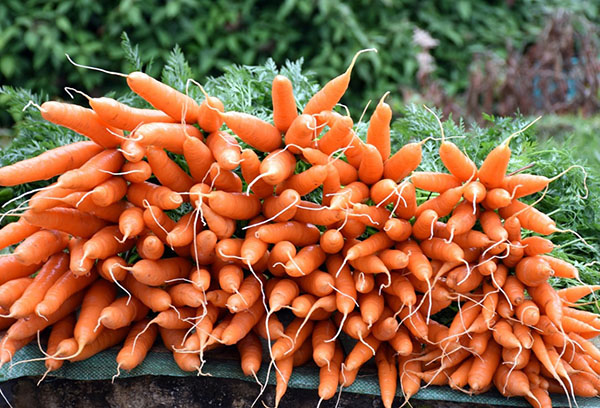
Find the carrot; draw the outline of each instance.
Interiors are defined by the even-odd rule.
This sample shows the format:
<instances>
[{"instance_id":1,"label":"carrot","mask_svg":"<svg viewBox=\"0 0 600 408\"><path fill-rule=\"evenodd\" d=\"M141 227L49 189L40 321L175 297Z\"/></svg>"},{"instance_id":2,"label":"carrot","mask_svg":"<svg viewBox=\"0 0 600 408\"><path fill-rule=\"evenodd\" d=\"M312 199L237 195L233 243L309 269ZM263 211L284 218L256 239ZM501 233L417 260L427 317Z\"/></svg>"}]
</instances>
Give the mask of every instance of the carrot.
<instances>
[{"instance_id":1,"label":"carrot","mask_svg":"<svg viewBox=\"0 0 600 408\"><path fill-rule=\"evenodd\" d=\"M108 329L114 330L128 326L133 322L137 321L145 317L148 312L148 307L146 306L136 298L132 297L130 302L126 297L121 297L112 302L109 306L105 307L101 312L97 322L98 326L101 324Z\"/></svg>"},{"instance_id":2,"label":"carrot","mask_svg":"<svg viewBox=\"0 0 600 408\"><path fill-rule=\"evenodd\" d=\"M23 292L20 298L15 301L11 306L9 316L19 318L24 317L34 312L37 305L44 297L49 288L68 270L68 255L64 253L59 253L50 257L49 259L40 270L31 283Z\"/></svg>"},{"instance_id":3,"label":"carrot","mask_svg":"<svg viewBox=\"0 0 600 408\"><path fill-rule=\"evenodd\" d=\"M390 124L392 116L392 112L390 106L384 101L389 92L386 92L382 97L376 107L370 119L367 134L367 143L376 147L384 161L388 159L391 150L390 139Z\"/></svg>"},{"instance_id":4,"label":"carrot","mask_svg":"<svg viewBox=\"0 0 600 408\"><path fill-rule=\"evenodd\" d=\"M242 192L242 182L239 176L235 172L223 169L222 170L218 164L212 164L209 172L210 178L209 178L211 186L212 186L217 190L222 190L226 192Z\"/></svg>"},{"instance_id":5,"label":"carrot","mask_svg":"<svg viewBox=\"0 0 600 408\"><path fill-rule=\"evenodd\" d=\"M97 270L93 269L88 275L80 277L76 276L70 271L64 272L52 285L46 292L42 301L35 306L35 313L38 315L45 316L55 312L69 297L91 285L98 277Z\"/></svg>"},{"instance_id":6,"label":"carrot","mask_svg":"<svg viewBox=\"0 0 600 408\"><path fill-rule=\"evenodd\" d=\"M499 214L505 219L506 219L516 214L523 228L536 232L543 235L547 235L551 234L557 230L555 222L550 217L531 206L525 204L515 199L509 206L499 209Z\"/></svg>"},{"instance_id":7,"label":"carrot","mask_svg":"<svg viewBox=\"0 0 600 408\"><path fill-rule=\"evenodd\" d=\"M71 194L70 194L62 199L64 203L75 207L79 210L93 215L103 220L113 223L117 223L119 218L123 211L133 206L132 204L124 200L116 202L106 207L102 207L94 204L90 196L83 192L76 192Z\"/></svg>"},{"instance_id":8,"label":"carrot","mask_svg":"<svg viewBox=\"0 0 600 408\"><path fill-rule=\"evenodd\" d=\"M21 349L29 343L34 339L35 335L32 335L23 339L18 339L18 340L5 336L0 339L0 367L6 363L11 361L14 355L17 351Z\"/></svg>"},{"instance_id":9,"label":"carrot","mask_svg":"<svg viewBox=\"0 0 600 408\"><path fill-rule=\"evenodd\" d=\"M379 347L375 356L375 360L377 365L379 382L381 397L382 398L384 407L389 408L391 407L396 393L397 383L397 369L394 356L390 347L384 344L380 347Z\"/></svg>"},{"instance_id":10,"label":"carrot","mask_svg":"<svg viewBox=\"0 0 600 408\"><path fill-rule=\"evenodd\" d=\"M501 188L495 188L487 191L483 205L486 208L492 210L505 207L511 204L512 198L509 192Z\"/></svg>"},{"instance_id":11,"label":"carrot","mask_svg":"<svg viewBox=\"0 0 600 408\"><path fill-rule=\"evenodd\" d=\"M500 216L496 213L489 210L485 211L481 214L480 221L484 233L491 239L495 242L503 241L508 238L508 233L503 227L501 223Z\"/></svg>"},{"instance_id":12,"label":"carrot","mask_svg":"<svg viewBox=\"0 0 600 408\"><path fill-rule=\"evenodd\" d=\"M533 326L537 324L540 318L540 311L537 305L533 302L529 300L525 300L516 308L515 313L517 318L525 325L529 326Z\"/></svg>"},{"instance_id":13,"label":"carrot","mask_svg":"<svg viewBox=\"0 0 600 408\"><path fill-rule=\"evenodd\" d=\"M294 121L298 116L298 114L291 81L286 77L282 75L276 75L273 80L272 85L273 122L278 130L283 133L287 132Z\"/></svg>"},{"instance_id":14,"label":"carrot","mask_svg":"<svg viewBox=\"0 0 600 408\"><path fill-rule=\"evenodd\" d=\"M408 221L395 218L387 220L383 229L394 241L402 242L406 240L410 235L412 231L412 226Z\"/></svg>"},{"instance_id":15,"label":"carrot","mask_svg":"<svg viewBox=\"0 0 600 408\"><path fill-rule=\"evenodd\" d=\"M291 123L286 125L284 140L285 144L289 147L289 151L295 154L301 153L300 148L307 148L314 145L315 134L315 130L317 126L317 121L313 116L304 114L298 116L294 105L294 117ZM275 110L274 112L274 122L275 120Z\"/></svg>"},{"instance_id":16,"label":"carrot","mask_svg":"<svg viewBox=\"0 0 600 408\"><path fill-rule=\"evenodd\" d=\"M335 395L337 388L338 380L340 376L340 371L344 358L343 352L339 345L332 344L332 349L331 353L330 364L320 366L321 368L319 374L319 386L318 391L319 397L323 400L331 399Z\"/></svg>"},{"instance_id":17,"label":"carrot","mask_svg":"<svg viewBox=\"0 0 600 408\"><path fill-rule=\"evenodd\" d=\"M8 339L19 340L24 340L60 320L76 310L81 303L83 296L83 292L81 291L70 297L62 304L58 310L50 314L44 318L36 315L32 315L20 318L9 328L6 335Z\"/></svg>"},{"instance_id":18,"label":"carrot","mask_svg":"<svg viewBox=\"0 0 600 408\"><path fill-rule=\"evenodd\" d=\"M320 232L314 225L302 223L294 221L289 221L287 222L277 223L261 226L255 234L256 237L268 243L276 243L282 241L289 241L295 245L301 247L319 242Z\"/></svg>"},{"instance_id":19,"label":"carrot","mask_svg":"<svg viewBox=\"0 0 600 408\"><path fill-rule=\"evenodd\" d=\"M550 252L554 249L554 244L549 240L542 237L536 236L531 236L521 240L522 245L526 246L525 250L525 254L529 256L542 255Z\"/></svg>"},{"instance_id":20,"label":"carrot","mask_svg":"<svg viewBox=\"0 0 600 408\"><path fill-rule=\"evenodd\" d=\"M440 218L450 214L460 199L461 199L464 187L460 186L461 187L452 188L447 190L438 196L423 203L418 206L415 213L418 216L424 211L428 209L434 209Z\"/></svg>"},{"instance_id":21,"label":"carrot","mask_svg":"<svg viewBox=\"0 0 600 408\"><path fill-rule=\"evenodd\" d=\"M182 283L171 286L168 290L168 294L170 297L172 305L178 307L188 306L189 307L199 307L207 301L210 301L208 294L204 294L199 290L195 288L193 284L187 283Z\"/></svg>"},{"instance_id":22,"label":"carrot","mask_svg":"<svg viewBox=\"0 0 600 408\"><path fill-rule=\"evenodd\" d=\"M160 312L168 309L171 304L171 298L165 290L145 285L139 282L131 275L128 275L123 282L123 286L145 305L155 312Z\"/></svg>"},{"instance_id":23,"label":"carrot","mask_svg":"<svg viewBox=\"0 0 600 408\"><path fill-rule=\"evenodd\" d=\"M108 206L120 200L125 196L127 189L127 183L121 176L114 176L94 188L91 193L92 200L96 205L104 207Z\"/></svg>"},{"instance_id":24,"label":"carrot","mask_svg":"<svg viewBox=\"0 0 600 408\"><path fill-rule=\"evenodd\" d=\"M325 252L329 254L334 254L340 251L344 244L344 238L342 234L337 230L333 229L329 229L322 234L319 242L321 249Z\"/></svg>"},{"instance_id":25,"label":"carrot","mask_svg":"<svg viewBox=\"0 0 600 408\"><path fill-rule=\"evenodd\" d=\"M481 203L485 198L487 191L484 185L476 180L466 184L463 194L463 197L468 201L472 203Z\"/></svg>"},{"instance_id":26,"label":"carrot","mask_svg":"<svg viewBox=\"0 0 600 408\"><path fill-rule=\"evenodd\" d=\"M540 255L540 258L547 262L551 267L553 272L553 276L564 278L579 279L578 269L574 266L568 262L551 256L544 255Z\"/></svg>"},{"instance_id":27,"label":"carrot","mask_svg":"<svg viewBox=\"0 0 600 408\"><path fill-rule=\"evenodd\" d=\"M162 148L177 154L184 154L183 146L186 140L191 137L201 139L203 134L196 127L189 125L183 125L180 123L148 123L140 126L132 135L134 140L144 147L151 146Z\"/></svg>"},{"instance_id":28,"label":"carrot","mask_svg":"<svg viewBox=\"0 0 600 408\"><path fill-rule=\"evenodd\" d=\"M475 392L483 389L490 383L495 372L499 365L501 354L501 347L494 342L489 342L487 347L480 359L476 358L474 360L468 375L468 384Z\"/></svg>"},{"instance_id":29,"label":"carrot","mask_svg":"<svg viewBox=\"0 0 600 408\"><path fill-rule=\"evenodd\" d=\"M130 329L124 342L123 346L117 355L116 360L118 366L118 370L122 368L129 371L141 364L155 341L158 331L157 326L151 326L147 327L149 319L144 319L135 323Z\"/></svg>"},{"instance_id":30,"label":"carrot","mask_svg":"<svg viewBox=\"0 0 600 408\"><path fill-rule=\"evenodd\" d=\"M600 285L587 285L583 286L573 286L558 290L557 294L564 300L571 303L575 303L582 298L600 289Z\"/></svg>"},{"instance_id":31,"label":"carrot","mask_svg":"<svg viewBox=\"0 0 600 408\"><path fill-rule=\"evenodd\" d=\"M200 90L204 93L205 97L204 101L199 106L197 119L198 123L203 130L209 133L217 132L221 127L223 123L219 113L224 111L224 105L218 98L207 94L201 86Z\"/></svg>"},{"instance_id":32,"label":"carrot","mask_svg":"<svg viewBox=\"0 0 600 408\"><path fill-rule=\"evenodd\" d=\"M408 255L408 268L419 280L428 281L431 277L433 273L432 267L430 262L424 254L418 244L413 241L407 241L397 245L398 248Z\"/></svg>"},{"instance_id":33,"label":"carrot","mask_svg":"<svg viewBox=\"0 0 600 408\"><path fill-rule=\"evenodd\" d=\"M99 115L93 110L76 105L53 101L47 101L41 105L40 110L42 117L50 122L70 129L87 137L100 146L110 148L119 145L120 139L108 130L111 129L114 133L117 129L112 128L100 119Z\"/></svg>"},{"instance_id":34,"label":"carrot","mask_svg":"<svg viewBox=\"0 0 600 408\"><path fill-rule=\"evenodd\" d=\"M546 282L553 272L548 262L539 256L535 256L533 257L527 257L522 259L516 266L516 276L521 282L528 286L536 286L545 282Z\"/></svg>"},{"instance_id":35,"label":"carrot","mask_svg":"<svg viewBox=\"0 0 600 408\"><path fill-rule=\"evenodd\" d=\"M230 312L235 313L250 308L257 300L261 296L262 280L259 280L252 275L248 275L242 282L239 291L228 298L226 306Z\"/></svg>"},{"instance_id":36,"label":"carrot","mask_svg":"<svg viewBox=\"0 0 600 408\"><path fill-rule=\"evenodd\" d=\"M422 149L421 147L423 142L416 143L410 143L405 145L385 161L384 166L384 171L383 176L387 179L391 179L396 182L405 178L419 166L422 156Z\"/></svg>"},{"instance_id":37,"label":"carrot","mask_svg":"<svg viewBox=\"0 0 600 408\"><path fill-rule=\"evenodd\" d=\"M75 192L71 189L57 187L57 183L53 183L45 189L39 191L32 195L28 203L30 210L35 211L43 211L43 210L63 205L60 199L61 199Z\"/></svg>"},{"instance_id":38,"label":"carrot","mask_svg":"<svg viewBox=\"0 0 600 408\"><path fill-rule=\"evenodd\" d=\"M425 255L432 259L438 259L447 262L460 262L464 260L464 251L455 243L449 243L439 238L434 237L428 240L422 241L420 247Z\"/></svg>"},{"instance_id":39,"label":"carrot","mask_svg":"<svg viewBox=\"0 0 600 408\"><path fill-rule=\"evenodd\" d=\"M507 277L505 284L504 283L503 288L511 303L515 306L521 305L525 299L524 292L525 288L519 279L513 275Z\"/></svg>"},{"instance_id":40,"label":"carrot","mask_svg":"<svg viewBox=\"0 0 600 408\"><path fill-rule=\"evenodd\" d=\"M468 181L477 175L477 168L471 159L468 158L454 143L442 140L439 150L440 157L444 165L450 172L453 175L462 182Z\"/></svg>"},{"instance_id":41,"label":"carrot","mask_svg":"<svg viewBox=\"0 0 600 408\"><path fill-rule=\"evenodd\" d=\"M220 215L215 212L207 205L203 204L201 207L201 215L204 219L210 229L219 239L223 239L231 237L235 233L236 224L234 220L230 218L224 217Z\"/></svg>"},{"instance_id":42,"label":"carrot","mask_svg":"<svg viewBox=\"0 0 600 408\"><path fill-rule=\"evenodd\" d=\"M359 179L369 185L373 184L380 180L383 173L383 161L378 148L370 144L364 144L363 146L362 159L358 171Z\"/></svg>"},{"instance_id":43,"label":"carrot","mask_svg":"<svg viewBox=\"0 0 600 408\"><path fill-rule=\"evenodd\" d=\"M136 244L136 248L139 254L142 259L152 260L156 260L160 259L163 255L165 250L163 242L156 236L150 233L144 235L139 238Z\"/></svg>"},{"instance_id":44,"label":"carrot","mask_svg":"<svg viewBox=\"0 0 600 408\"><path fill-rule=\"evenodd\" d=\"M255 302L252 306L240 312L234 314L230 324L224 330L221 337L222 344L230 345L235 344L246 336L257 323L265 312L264 307L261 302Z\"/></svg>"},{"instance_id":45,"label":"carrot","mask_svg":"<svg viewBox=\"0 0 600 408\"><path fill-rule=\"evenodd\" d=\"M15 301L20 298L27 288L32 282L34 278L27 277L23 277L10 280L0 286L0 307L8 310Z\"/></svg>"},{"instance_id":46,"label":"carrot","mask_svg":"<svg viewBox=\"0 0 600 408\"><path fill-rule=\"evenodd\" d=\"M281 135L278 129L274 126L257 117L246 113L238 112L225 112L219 114L224 123L243 141L252 147L263 152L270 152L278 148L281 144Z\"/></svg>"},{"instance_id":47,"label":"carrot","mask_svg":"<svg viewBox=\"0 0 600 408\"><path fill-rule=\"evenodd\" d=\"M278 369L276 371L276 384L275 403L275 407L278 407L282 397L283 397L287 389L288 383L292 373L294 356L290 354L290 356L280 360L277 365Z\"/></svg>"},{"instance_id":48,"label":"carrot","mask_svg":"<svg viewBox=\"0 0 600 408\"><path fill-rule=\"evenodd\" d=\"M110 173L119 171L124 162L124 158L118 150L112 149L108 149L103 151L92 157L80 166L71 170L65 172L58 178L56 186L64 188L83 190L89 190L93 188L112 177Z\"/></svg>"},{"instance_id":49,"label":"carrot","mask_svg":"<svg viewBox=\"0 0 600 408\"><path fill-rule=\"evenodd\" d=\"M27 265L21 263L17 257L13 254L11 255L0 257L0 285L14 279L26 277L37 271L42 266L42 262L41 260L36 263L31 263Z\"/></svg>"},{"instance_id":50,"label":"carrot","mask_svg":"<svg viewBox=\"0 0 600 408\"><path fill-rule=\"evenodd\" d=\"M46 353L49 355L53 355L56 353L59 343L64 340L70 338L73 334L73 329L75 325L75 315L70 314L57 322L53 325L48 340L48 345ZM46 373L57 370L62 367L64 360L50 358L45 360L45 365L47 369Z\"/></svg>"},{"instance_id":51,"label":"carrot","mask_svg":"<svg viewBox=\"0 0 600 408\"><path fill-rule=\"evenodd\" d=\"M312 166L319 165L332 165L337 171L342 185L347 185L357 180L358 176L357 169L347 162L340 159L331 160L328 155L317 149L309 148L304 148L302 151L303 156Z\"/></svg>"},{"instance_id":52,"label":"carrot","mask_svg":"<svg viewBox=\"0 0 600 408\"><path fill-rule=\"evenodd\" d=\"M221 168L227 170L234 170L240 164L241 154L241 150L239 145L235 138L226 132L221 131L217 131L210 134L207 139L206 144L211 151L213 156Z\"/></svg>"},{"instance_id":53,"label":"carrot","mask_svg":"<svg viewBox=\"0 0 600 408\"><path fill-rule=\"evenodd\" d=\"M79 347L79 351L86 345L95 340L100 332L100 330L93 331L103 309L111 304L115 298L116 292L115 286L104 280L97 280L84 295L78 319L73 331L73 335Z\"/></svg>"},{"instance_id":54,"label":"carrot","mask_svg":"<svg viewBox=\"0 0 600 408\"><path fill-rule=\"evenodd\" d=\"M146 206L143 201L147 201L151 206L155 206L165 210L174 209L179 207L183 201L182 197L177 193L167 187L158 185L145 181L143 182L130 184L127 193L127 199L136 206L141 208Z\"/></svg>"},{"instance_id":55,"label":"carrot","mask_svg":"<svg viewBox=\"0 0 600 408\"><path fill-rule=\"evenodd\" d=\"M331 80L320 90L315 94L311 98L304 108L303 113L306 114L314 115L326 110L332 110L344 94L349 84L351 73L357 58L362 52L374 51L374 49L359 50L354 56L349 66L345 72Z\"/></svg>"},{"instance_id":56,"label":"carrot","mask_svg":"<svg viewBox=\"0 0 600 408\"><path fill-rule=\"evenodd\" d=\"M241 156L242 161L241 164L241 169L243 177L247 185L251 185L251 190L260 198L264 198L272 195L273 191L273 186L267 183L261 178L257 179L261 174L261 163L256 153L251 149L243 149Z\"/></svg>"},{"instance_id":57,"label":"carrot","mask_svg":"<svg viewBox=\"0 0 600 408\"><path fill-rule=\"evenodd\" d=\"M261 205L259 199L254 195L247 195L240 193L229 193L222 191L213 191L207 195L209 205L213 211L222 216L237 220L245 220L253 218L261 212Z\"/></svg>"},{"instance_id":58,"label":"carrot","mask_svg":"<svg viewBox=\"0 0 600 408\"><path fill-rule=\"evenodd\" d=\"M410 178L415 187L426 191L442 193L451 188L455 188L461 186L461 180L451 174L431 172L413 172Z\"/></svg>"},{"instance_id":59,"label":"carrot","mask_svg":"<svg viewBox=\"0 0 600 408\"><path fill-rule=\"evenodd\" d=\"M210 150L204 143L203 141L195 137L187 136L184 141L182 147L184 158L188 164L191 176L196 181L203 181L209 169L214 162L214 159Z\"/></svg>"},{"instance_id":60,"label":"carrot","mask_svg":"<svg viewBox=\"0 0 600 408\"><path fill-rule=\"evenodd\" d=\"M27 211L24 215L25 220L30 224L47 229L63 231L72 235L82 237L89 237L105 226L106 222L91 214L83 212L79 210L70 208L59 207L37 212Z\"/></svg>"},{"instance_id":61,"label":"carrot","mask_svg":"<svg viewBox=\"0 0 600 408\"><path fill-rule=\"evenodd\" d=\"M329 156L336 151L347 147L350 145L353 137L352 131L353 123L352 119L348 116L342 116L335 121L330 127L329 131L322 136L317 142L317 146L319 150ZM353 148L349 148L350 151Z\"/></svg>"},{"instance_id":62,"label":"carrot","mask_svg":"<svg viewBox=\"0 0 600 408\"><path fill-rule=\"evenodd\" d=\"M163 149L151 146L149 146L146 155L150 166L154 175L162 185L176 192L187 192L194 184L193 180L182 168L169 158L167 154Z\"/></svg>"},{"instance_id":63,"label":"carrot","mask_svg":"<svg viewBox=\"0 0 600 408\"><path fill-rule=\"evenodd\" d=\"M8 166L5 166L0 169L0 185L7 186L12 186L36 181L49 179L65 172L79 167L102 150L102 147L92 141L84 141L58 147L47 151L34 158L23 160Z\"/></svg>"},{"instance_id":64,"label":"carrot","mask_svg":"<svg viewBox=\"0 0 600 408\"><path fill-rule=\"evenodd\" d=\"M242 370L246 376L252 375L257 376L259 370L262 362L262 346L260 340L257 335L250 331L245 337L236 344L238 350L240 354L240 361Z\"/></svg>"},{"instance_id":65,"label":"carrot","mask_svg":"<svg viewBox=\"0 0 600 408\"><path fill-rule=\"evenodd\" d=\"M200 359L197 354L176 352L176 349L180 348L183 344L184 337L187 331L186 329L168 329L159 327L159 332L163 342L167 348L173 352L174 359L179 368L184 371L197 371L200 367Z\"/></svg>"},{"instance_id":66,"label":"carrot","mask_svg":"<svg viewBox=\"0 0 600 408\"><path fill-rule=\"evenodd\" d=\"M124 130L131 131L143 123L159 122L172 123L176 120L159 110L134 108L119 102L112 98L103 97L99 98L87 98L92 109L97 113L101 120L113 127Z\"/></svg>"},{"instance_id":67,"label":"carrot","mask_svg":"<svg viewBox=\"0 0 600 408\"><path fill-rule=\"evenodd\" d=\"M322 185L327 176L327 166L316 165L300 173L293 175L280 184L278 184L275 191L278 194L287 189L294 189L302 196L306 195L313 191Z\"/></svg>"},{"instance_id":68,"label":"carrot","mask_svg":"<svg viewBox=\"0 0 600 408\"><path fill-rule=\"evenodd\" d=\"M176 257L156 260L156 261L145 259L140 260L133 265L130 270L137 281L146 285L153 286L159 286L169 280L188 276L191 269L191 264L186 258Z\"/></svg>"}]
</instances>

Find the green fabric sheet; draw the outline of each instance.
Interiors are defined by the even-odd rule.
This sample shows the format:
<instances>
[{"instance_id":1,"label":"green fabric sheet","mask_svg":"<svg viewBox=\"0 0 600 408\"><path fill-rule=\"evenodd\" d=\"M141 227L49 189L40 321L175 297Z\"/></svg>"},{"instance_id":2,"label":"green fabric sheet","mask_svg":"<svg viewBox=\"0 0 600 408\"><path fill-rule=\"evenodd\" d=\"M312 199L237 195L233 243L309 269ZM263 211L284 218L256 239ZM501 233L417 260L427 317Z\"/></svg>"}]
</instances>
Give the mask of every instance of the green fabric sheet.
<instances>
[{"instance_id":1,"label":"green fabric sheet","mask_svg":"<svg viewBox=\"0 0 600 408\"><path fill-rule=\"evenodd\" d=\"M115 359L119 349L115 348L104 351L86 360L74 363L66 362L60 370L50 373L49 376L75 380L106 380L116 374L117 365ZM506 398L494 391L479 395L470 396L446 387L431 386L421 390L413 399L485 404L503 406L525 407L530 405L522 398ZM172 358L172 354L162 347L154 347L142 364L130 372L121 371L120 377L133 377L145 375L190 376L195 374L180 370ZM202 371L218 378L240 379L253 382L253 378L244 376L236 360L209 355ZM43 360L21 364L7 365L0 369L0 377L2 381L28 376L41 376L45 371ZM295 368L289 386L295 388L316 390L318 386L318 369L314 364ZM379 387L375 370L359 375L354 383L343 391L364 394L379 395ZM27 359L44 357L33 343L16 353L13 363ZM600 400L593 398L577 398L579 408L600 407ZM552 395L553 407L569 407L568 401L564 396ZM267 373L266 363L257 376L263 381ZM275 379L272 371L268 382L274 384ZM402 390L398 389L399 396Z\"/></svg>"}]
</instances>

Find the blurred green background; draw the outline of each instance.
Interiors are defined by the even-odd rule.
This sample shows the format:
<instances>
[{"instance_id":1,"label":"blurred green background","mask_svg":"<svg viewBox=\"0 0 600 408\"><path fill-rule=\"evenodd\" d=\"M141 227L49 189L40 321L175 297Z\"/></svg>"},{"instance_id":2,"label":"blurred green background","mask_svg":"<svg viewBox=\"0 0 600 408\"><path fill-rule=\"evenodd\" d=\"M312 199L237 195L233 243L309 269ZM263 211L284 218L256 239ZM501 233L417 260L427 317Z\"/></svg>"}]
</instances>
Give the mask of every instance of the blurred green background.
<instances>
[{"instance_id":1,"label":"blurred green background","mask_svg":"<svg viewBox=\"0 0 600 408\"><path fill-rule=\"evenodd\" d=\"M141 60L149 73L157 76L176 43L182 48L196 77L201 81L208 76L219 76L229 64L260 65L270 57L278 64L304 57L304 66L322 83L345 70L353 53L358 49L374 47L380 51L363 55L355 70L349 95L345 100L357 117L369 99L378 100L385 91L391 91L390 99L396 108L407 102L424 102L438 106L447 114L479 120L482 112L506 115L519 111L526 114L569 113L565 118L546 117L542 125L546 136L581 131L581 141L590 160L598 164L597 120L582 118L593 116L598 109L598 49L596 29L600 23L600 2L576 0L293 0L276 1L242 0L144 0L100 1L90 0L3 0L0 4L0 84L23 87L47 94L51 98L67 98L62 87L71 86L95 96L126 86L121 78L73 67L64 57L67 52L78 62L116 71L125 71L128 66L120 45L122 32L127 32L133 44L139 44ZM11 128L11 118L3 112L0 116L0 127ZM10 137L10 131L3 130L0 136Z\"/></svg>"}]
</instances>

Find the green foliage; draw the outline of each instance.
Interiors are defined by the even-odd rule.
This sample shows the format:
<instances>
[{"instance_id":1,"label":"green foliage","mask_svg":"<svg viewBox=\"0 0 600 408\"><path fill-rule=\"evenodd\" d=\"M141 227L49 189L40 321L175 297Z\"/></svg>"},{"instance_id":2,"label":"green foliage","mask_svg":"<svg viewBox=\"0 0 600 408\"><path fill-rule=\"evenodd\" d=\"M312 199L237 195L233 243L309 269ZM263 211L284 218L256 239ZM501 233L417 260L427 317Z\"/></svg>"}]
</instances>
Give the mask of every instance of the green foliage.
<instances>
[{"instance_id":1,"label":"green foliage","mask_svg":"<svg viewBox=\"0 0 600 408\"><path fill-rule=\"evenodd\" d=\"M161 66L173 57L168 51L178 44L190 59L191 73L198 78L220 74L231 62L243 65L263 65L270 56L279 66L286 60L305 58L308 69L314 71L320 84L345 70L354 52L362 48L375 47L380 53L363 55L355 70L352 91L346 103L360 111L366 99L376 99L389 89L397 104L399 87L414 84L418 64L415 57L418 49L411 40L415 26L428 31L441 43L432 52L439 68L435 74L446 82L447 89L451 94L465 88L470 64L475 53L492 53L502 56L507 42L518 48L531 41L541 29L548 14L561 7L597 21L599 12L598 3L573 0L523 0L517 1L441 0L330 0L240 1L216 0L124 1L62 0L5 0L0 3L0 83L40 90L54 96L64 96L62 89L66 85L85 90L95 96L116 88L125 88L125 82L120 78L71 66L63 55L67 53L80 63L123 72L141 68L157 78L161 69L149 63L154 60ZM119 44L130 41L139 45L134 55L122 50ZM130 37L121 38L124 30Z\"/></svg>"}]
</instances>

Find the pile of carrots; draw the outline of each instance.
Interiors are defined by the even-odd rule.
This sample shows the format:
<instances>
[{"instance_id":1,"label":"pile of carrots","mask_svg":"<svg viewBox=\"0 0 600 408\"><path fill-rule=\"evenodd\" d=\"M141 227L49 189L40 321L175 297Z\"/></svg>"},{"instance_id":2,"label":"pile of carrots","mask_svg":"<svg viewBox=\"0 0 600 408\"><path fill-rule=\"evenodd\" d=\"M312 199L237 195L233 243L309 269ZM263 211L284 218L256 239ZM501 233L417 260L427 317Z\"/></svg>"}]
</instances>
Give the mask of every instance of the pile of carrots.
<instances>
[{"instance_id":1,"label":"pile of carrots","mask_svg":"<svg viewBox=\"0 0 600 408\"><path fill-rule=\"evenodd\" d=\"M419 172L423 140L390 152L391 109L383 96L370 119L366 141L355 135L353 119L333 111L348 87L356 55L347 71L329 82L298 112L291 81L277 75L272 84L273 124L242 112L228 112L220 100L209 95L200 103L139 71L125 75L130 88L157 109L134 109L109 98L88 98L91 109L60 102L46 102L38 107L44 118L90 138L0 169L0 185L8 186L59 177L53 184L34 193L19 212L20 220L0 229L0 248L18 244L12 254L0 257L0 327L7 330L0 343L0 363L8 363L17 351L49 327L44 361L49 372L118 345L117 370L130 370L142 363L158 334L182 370L202 373L206 351L223 346L236 346L244 374L256 377L264 360L276 374L276 407L283 396L294 367L312 361L320 368L319 398L326 400L353 383L361 367L374 357L384 406L391 407L399 385L406 401L427 385L445 385L473 395L494 388L506 396L522 396L536 407L551 407L550 392L563 392L569 397L599 395L600 352L588 339L600 333L600 318L575 306L577 301L600 287L583 285L555 291L548 283L550 276L579 279L577 268L549 254L555 246L545 237L559 230L551 218L520 199L547 189L553 179L521 172L507 175L512 135L490 152L479 167L453 143L442 138L438 153L448 173ZM449 327L436 321L436 314L456 305L458 310ZM186 203L192 209L176 221L168 213ZM343 333L356 341L351 349L344 350L338 336ZM181 168L168 153L183 156L190 170ZM321 188L322 202L308 201L305 197ZM417 189L432 193L428 199L418 203ZM523 239L522 229L537 233ZM279 320L291 312L292 322Z\"/></svg>"}]
</instances>

